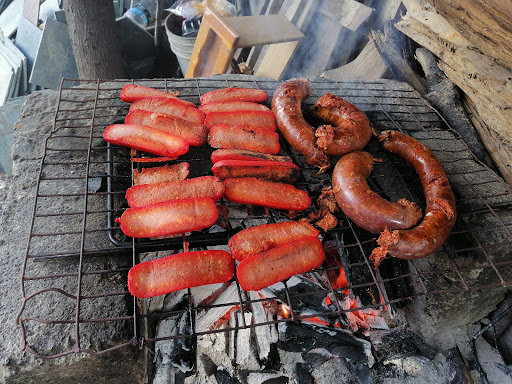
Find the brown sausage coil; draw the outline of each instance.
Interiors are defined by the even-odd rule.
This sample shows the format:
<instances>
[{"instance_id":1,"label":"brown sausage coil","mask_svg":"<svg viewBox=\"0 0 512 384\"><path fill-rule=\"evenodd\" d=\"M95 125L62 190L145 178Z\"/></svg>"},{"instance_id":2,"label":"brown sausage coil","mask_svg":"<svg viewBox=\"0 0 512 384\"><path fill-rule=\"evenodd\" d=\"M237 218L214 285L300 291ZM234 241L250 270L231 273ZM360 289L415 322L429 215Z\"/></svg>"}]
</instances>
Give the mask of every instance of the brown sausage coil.
<instances>
[{"instance_id":1,"label":"brown sausage coil","mask_svg":"<svg viewBox=\"0 0 512 384\"><path fill-rule=\"evenodd\" d=\"M334 168L332 182L336 201L345 215L360 227L374 233L380 233L386 229L405 229L416 225L422 216L422 212L415 204L404 199L400 199L395 204L381 197L368 186L367 179L373 169L374 159L370 153L362 151L354 151L341 157Z\"/></svg>"},{"instance_id":2,"label":"brown sausage coil","mask_svg":"<svg viewBox=\"0 0 512 384\"><path fill-rule=\"evenodd\" d=\"M361 150L367 145L371 138L372 134L372 128L369 120L364 112L349 102L338 96L329 93L319 98L315 104L314 115L332 125L325 125L321 126L316 130L315 135L317 138L316 145L328 155L333 156L341 156L355 150Z\"/></svg>"},{"instance_id":3,"label":"brown sausage coil","mask_svg":"<svg viewBox=\"0 0 512 384\"><path fill-rule=\"evenodd\" d=\"M419 175L426 199L426 208L424 217L418 226L407 230L385 230L379 237L377 241L379 245L372 253L370 258L377 267L387 253L398 258L412 260L424 257L436 251L444 244L456 221L456 202L449 181L441 164L433 152L425 145L412 137L396 131L384 131L378 136L383 148L404 158L416 171Z\"/></svg>"},{"instance_id":4,"label":"brown sausage coil","mask_svg":"<svg viewBox=\"0 0 512 384\"><path fill-rule=\"evenodd\" d=\"M302 111L302 101L311 94L309 81L304 79L292 79L279 85L273 95L272 102L272 110L274 113L279 130L287 141L293 148L306 157L308 164L320 168L320 171L324 171L331 166L329 157L316 145L315 129L304 119Z\"/></svg>"}]
</instances>

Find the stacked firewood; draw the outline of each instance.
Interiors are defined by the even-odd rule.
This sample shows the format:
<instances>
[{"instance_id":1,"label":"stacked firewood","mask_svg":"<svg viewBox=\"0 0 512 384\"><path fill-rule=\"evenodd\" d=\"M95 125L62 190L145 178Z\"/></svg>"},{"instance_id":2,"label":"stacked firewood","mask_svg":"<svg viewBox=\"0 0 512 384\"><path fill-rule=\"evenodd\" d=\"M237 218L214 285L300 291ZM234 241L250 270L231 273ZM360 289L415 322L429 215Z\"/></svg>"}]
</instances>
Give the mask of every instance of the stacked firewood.
<instances>
[{"instance_id":1,"label":"stacked firewood","mask_svg":"<svg viewBox=\"0 0 512 384\"><path fill-rule=\"evenodd\" d=\"M512 130L510 123L512 116L512 93L510 89L512 77L512 42L509 37L512 30L512 21L507 2L500 0L491 0L484 2L476 0L451 0L426 3L414 0L401 21L394 26L439 58L439 66L446 76L462 90L465 103L471 119L481 139L505 180L512 184Z\"/></svg>"}]
</instances>

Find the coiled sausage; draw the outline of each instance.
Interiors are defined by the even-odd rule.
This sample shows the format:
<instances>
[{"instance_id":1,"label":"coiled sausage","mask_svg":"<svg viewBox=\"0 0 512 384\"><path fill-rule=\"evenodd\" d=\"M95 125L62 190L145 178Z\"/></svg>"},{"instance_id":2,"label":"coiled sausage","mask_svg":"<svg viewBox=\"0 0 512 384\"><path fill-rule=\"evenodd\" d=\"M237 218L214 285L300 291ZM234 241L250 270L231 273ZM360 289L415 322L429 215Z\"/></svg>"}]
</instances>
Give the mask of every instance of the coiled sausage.
<instances>
[{"instance_id":1,"label":"coiled sausage","mask_svg":"<svg viewBox=\"0 0 512 384\"><path fill-rule=\"evenodd\" d=\"M449 181L441 164L433 152L425 145L412 137L396 131L384 131L378 136L383 148L404 158L416 171L419 175L426 199L426 208L424 217L418 226L407 230L385 230L379 237L377 241L379 245L372 253L370 257L376 268L387 253L398 258L412 260L424 257L436 251L444 244L456 221L456 202Z\"/></svg>"},{"instance_id":2,"label":"coiled sausage","mask_svg":"<svg viewBox=\"0 0 512 384\"><path fill-rule=\"evenodd\" d=\"M304 119L302 111L302 101L308 97L311 93L309 81L304 79L293 79L282 83L278 86L273 95L272 104L272 110L276 118L277 125L279 130L287 141L293 148L306 157L307 163L313 166L319 167L321 172L324 171L331 166L330 159L316 144L315 129Z\"/></svg>"},{"instance_id":3,"label":"coiled sausage","mask_svg":"<svg viewBox=\"0 0 512 384\"><path fill-rule=\"evenodd\" d=\"M367 145L371 138L372 134L372 128L370 122L365 113L354 105L340 97L329 93L319 98L315 104L314 115L332 125L323 125L316 129L315 136L317 137L316 144L325 154L332 156L341 156L355 150L361 150Z\"/></svg>"},{"instance_id":4,"label":"coiled sausage","mask_svg":"<svg viewBox=\"0 0 512 384\"><path fill-rule=\"evenodd\" d=\"M381 197L368 186L367 179L372 170L374 162L373 156L367 152L361 151L354 151L341 157L334 168L332 182L336 201L345 215L360 227L374 233L380 233L386 229L405 229L416 225L422 216L422 212L415 204L404 199L399 199L395 204Z\"/></svg>"}]
</instances>

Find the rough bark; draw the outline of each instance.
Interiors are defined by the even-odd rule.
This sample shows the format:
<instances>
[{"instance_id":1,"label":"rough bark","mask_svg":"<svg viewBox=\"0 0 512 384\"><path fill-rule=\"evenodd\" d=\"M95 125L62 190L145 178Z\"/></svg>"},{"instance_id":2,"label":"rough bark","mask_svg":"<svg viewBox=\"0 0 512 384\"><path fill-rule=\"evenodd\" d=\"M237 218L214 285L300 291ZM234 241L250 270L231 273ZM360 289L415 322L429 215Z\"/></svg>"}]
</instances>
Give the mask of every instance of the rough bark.
<instances>
[{"instance_id":1,"label":"rough bark","mask_svg":"<svg viewBox=\"0 0 512 384\"><path fill-rule=\"evenodd\" d=\"M440 14L458 31L477 48L485 54L491 57L504 66L512 70L512 42L510 38L512 31L512 26L511 7L510 1L506 0L428 0L430 4L434 5L436 11Z\"/></svg>"},{"instance_id":2,"label":"rough bark","mask_svg":"<svg viewBox=\"0 0 512 384\"><path fill-rule=\"evenodd\" d=\"M66 0L64 6L66 14L71 43L80 79L109 79L124 78L125 73L121 57L120 45L116 27L114 7L111 0L97 0L93 1L73 0Z\"/></svg>"},{"instance_id":3,"label":"rough bark","mask_svg":"<svg viewBox=\"0 0 512 384\"><path fill-rule=\"evenodd\" d=\"M490 167L494 169L494 163L489 155L475 129L464 108L458 87L439 69L436 57L429 50L422 48L416 49L416 57L422 68L425 73L427 92L424 96L442 115L450 125L454 129L458 132L475 155L483 162Z\"/></svg>"}]
</instances>

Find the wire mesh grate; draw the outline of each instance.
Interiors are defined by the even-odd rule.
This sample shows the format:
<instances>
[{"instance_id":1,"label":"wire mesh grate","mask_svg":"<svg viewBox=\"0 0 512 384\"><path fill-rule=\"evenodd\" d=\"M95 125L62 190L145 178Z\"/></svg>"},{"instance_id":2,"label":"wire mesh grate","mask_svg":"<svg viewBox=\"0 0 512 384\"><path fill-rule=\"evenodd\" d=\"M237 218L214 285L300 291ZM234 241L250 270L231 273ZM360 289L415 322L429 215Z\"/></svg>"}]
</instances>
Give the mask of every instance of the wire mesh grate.
<instances>
[{"instance_id":1,"label":"wire mesh grate","mask_svg":"<svg viewBox=\"0 0 512 384\"><path fill-rule=\"evenodd\" d=\"M219 204L221 211L219 222L211 228L170 239L132 239L124 236L115 221L127 207L123 194L132 183L132 169L156 164L131 162L131 150L107 144L101 136L106 126L123 120L130 106L119 99L120 90L128 81L83 81L77 88L73 79L63 79L52 132L47 139L37 182L37 191L22 272L23 304L18 318L25 348L41 358L52 358L79 352L98 354L127 346L216 332L222 332L284 321L319 319L327 324L343 324L348 312L384 308L393 311L417 296L470 291L511 285L512 281L512 190L496 174L477 160L457 133L407 84L389 80L339 83L315 78L310 79L314 93L304 104L305 117L311 118L310 110L318 97L328 92L344 97L365 111L377 132L388 129L400 130L420 140L432 149L443 163L457 198L458 220L448 240L441 250L424 259L410 262L387 257L376 271L367 258L376 245L376 236L358 227L340 213L338 226L321 233L327 260L323 267L292 280L257 295L244 292L234 279L224 287L222 302L205 302L200 291L189 289L176 295L173 306L166 302L153 309L151 301L134 299L126 289L126 274L135 263L181 250L185 240L191 249L225 247L231 235L246 227L291 219L283 211L236 205L222 198ZM368 183L382 196L392 201L403 196L424 208L425 202L419 178L408 164L382 150L373 138L366 150L383 161L376 164ZM219 76L210 78L137 80L136 84L179 92L179 97L199 105L199 95L214 89L234 86L264 89L271 97L279 82L248 76ZM212 318L220 318L235 307L247 312L257 305L270 307L279 303L289 308L291 317L275 316L250 323L242 322L219 328L209 326ZM295 186L308 192L314 202L331 183L330 172L319 175L282 139L282 154L289 156L301 167L302 176ZM194 147L176 162L190 162L190 177L211 174L210 147ZM159 318L185 316L190 325L173 334L140 333L140 321L149 324ZM37 350L32 347L44 336L46 327L59 327L67 336L49 350ZM336 299L347 296L347 292L353 292L359 301L348 307ZM310 209L297 215L294 219L305 219L317 209L314 204ZM346 277L346 284L340 284L340 277Z\"/></svg>"}]
</instances>

